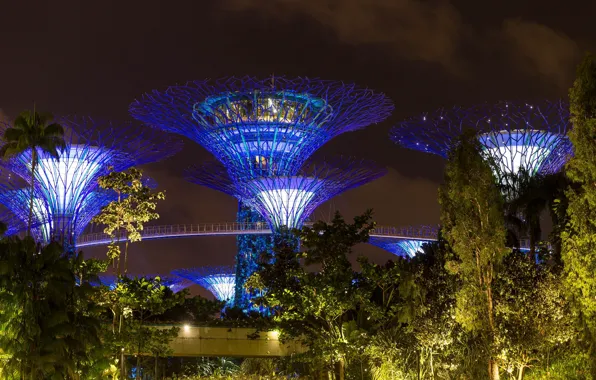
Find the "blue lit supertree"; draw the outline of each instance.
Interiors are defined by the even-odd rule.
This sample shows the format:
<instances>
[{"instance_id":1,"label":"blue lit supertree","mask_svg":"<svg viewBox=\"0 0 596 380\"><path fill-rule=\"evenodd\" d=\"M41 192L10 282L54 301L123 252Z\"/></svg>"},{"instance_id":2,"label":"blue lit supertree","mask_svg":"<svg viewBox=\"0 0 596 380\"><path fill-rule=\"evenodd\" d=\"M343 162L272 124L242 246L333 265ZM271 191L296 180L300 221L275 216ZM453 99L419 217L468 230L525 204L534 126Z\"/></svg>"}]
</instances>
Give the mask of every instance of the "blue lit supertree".
<instances>
[{"instance_id":1,"label":"blue lit supertree","mask_svg":"<svg viewBox=\"0 0 596 380\"><path fill-rule=\"evenodd\" d=\"M368 243L383 249L395 255L403 257L414 257L419 253L423 252L423 245L432 241L431 240L413 239L398 239L390 237L371 237Z\"/></svg>"},{"instance_id":2,"label":"blue lit supertree","mask_svg":"<svg viewBox=\"0 0 596 380\"><path fill-rule=\"evenodd\" d=\"M226 302L226 306L230 306L234 303L235 285L235 269L231 266L218 266L214 267L208 266L203 267L179 269L172 271L172 274L193 282L203 287L211 292L217 300Z\"/></svg>"},{"instance_id":3,"label":"blue lit supertree","mask_svg":"<svg viewBox=\"0 0 596 380\"><path fill-rule=\"evenodd\" d=\"M244 203L250 205L265 218L274 232L283 229L301 228L304 221L320 204L349 189L363 185L386 174L386 169L379 166L369 161L346 158L341 157L321 164L307 164L298 174L291 176L263 176L243 182L233 181L218 163L207 164L193 169L186 174L192 182L213 188L235 196Z\"/></svg>"},{"instance_id":4,"label":"blue lit supertree","mask_svg":"<svg viewBox=\"0 0 596 380\"><path fill-rule=\"evenodd\" d=\"M468 108L443 109L402 122L392 129L390 136L394 142L403 147L435 154L445 158L456 140L467 128L475 131L486 155L496 162L495 175L502 184L510 183L509 177L518 173L522 167L532 175L537 173L550 174L558 172L572 154L572 146L565 134L570 126L568 105L561 101L536 104L502 102L492 105L484 105Z\"/></svg>"},{"instance_id":5,"label":"blue lit supertree","mask_svg":"<svg viewBox=\"0 0 596 380\"><path fill-rule=\"evenodd\" d=\"M130 109L132 116L146 123L167 131L181 134L197 142L212 153L229 170L231 175L243 178L252 178L266 175L290 175L298 172L312 153L332 138L342 133L359 129L383 120L392 112L394 106L385 95L345 83L304 78L291 79L280 77L261 79L250 77L232 77L214 81L194 81L182 86L173 86L164 91L155 91L132 103Z\"/></svg>"},{"instance_id":6,"label":"blue lit supertree","mask_svg":"<svg viewBox=\"0 0 596 380\"><path fill-rule=\"evenodd\" d=\"M195 141L211 152L224 166L235 182L268 176L291 176L297 173L312 153L332 138L342 133L359 129L385 119L394 107L386 96L351 84L315 79L274 77L263 79L248 77L237 78L232 77L213 81L194 81L182 86L173 86L164 91L153 91L131 105L130 110L133 117L167 131L181 134ZM237 261L237 304L244 309L247 305L243 285L248 276L255 271L258 256L273 244L270 236L239 235L237 239L238 250ZM264 219L250 207L240 202L237 221L241 223L260 222Z\"/></svg>"},{"instance_id":7,"label":"blue lit supertree","mask_svg":"<svg viewBox=\"0 0 596 380\"><path fill-rule=\"evenodd\" d=\"M93 217L100 211L102 207L114 199L114 195L97 187L97 179L111 170L118 171L126 170L130 167L156 161L174 154L181 149L181 142L177 139L155 130L130 123L114 123L97 121L90 118L73 118L57 119L65 128L65 137L66 147L59 155L59 160L38 151L39 160L35 174L34 205L34 223L37 227L36 236L44 242L57 237L70 245L74 244L78 236ZM23 187L13 192L3 191L0 195L0 202L26 223L28 213L29 201L24 203L19 200L30 195L30 188ZM31 152L27 151L1 163L16 174L27 183L31 183ZM2 125L0 133L9 126ZM9 190L10 184L1 190Z\"/></svg>"}]
</instances>

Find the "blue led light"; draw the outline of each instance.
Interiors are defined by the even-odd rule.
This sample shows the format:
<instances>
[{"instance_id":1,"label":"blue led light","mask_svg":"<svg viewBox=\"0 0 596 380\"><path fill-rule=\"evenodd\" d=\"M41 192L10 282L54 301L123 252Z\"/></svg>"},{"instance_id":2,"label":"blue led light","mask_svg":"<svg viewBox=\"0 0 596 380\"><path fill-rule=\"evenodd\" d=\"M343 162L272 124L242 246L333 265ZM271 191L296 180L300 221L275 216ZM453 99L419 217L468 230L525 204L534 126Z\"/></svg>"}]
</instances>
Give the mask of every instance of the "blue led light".
<instances>
[{"instance_id":1,"label":"blue led light","mask_svg":"<svg viewBox=\"0 0 596 380\"><path fill-rule=\"evenodd\" d=\"M300 228L306 219L320 204L349 189L363 185L386 174L386 169L368 161L341 157L321 164L310 164L294 176L266 176L246 181L232 181L220 163L210 163L194 167L187 171L187 179L195 183L216 189L236 197L244 204L253 207L269 224L273 231L278 231L281 227Z\"/></svg>"},{"instance_id":2,"label":"blue led light","mask_svg":"<svg viewBox=\"0 0 596 380\"><path fill-rule=\"evenodd\" d=\"M268 78L263 80L251 77L236 78L232 77L216 81L195 81L183 86L173 86L162 92L155 91L130 105L130 111L133 117L161 129L181 134L199 143L223 163L232 176L244 179L270 175L292 175L297 173L313 152L332 138L342 133L358 129L383 120L392 112L393 105L385 95L359 88L351 84L302 78L288 79L282 77Z\"/></svg>"},{"instance_id":3,"label":"blue led light","mask_svg":"<svg viewBox=\"0 0 596 380\"><path fill-rule=\"evenodd\" d=\"M100 176L107 174L110 169L121 171L133 166L158 160L169 156L181 149L181 141L149 128L140 127L130 123L113 124L94 120L90 118L66 118L56 120L65 127L65 138L66 146L57 159L39 151L35 175L34 204L34 223L37 237L46 242L53 238L60 238L73 245L76 239L90 221L106 204L115 199L115 194L99 189L97 181ZM31 151L27 151L1 163L6 168L17 174L25 182L17 186L18 178L4 178L0 190L0 202L15 214L26 225L28 221L30 189L26 185L31 182ZM1 125L0 132L4 131L9 125ZM16 199L11 199L11 195L16 195Z\"/></svg>"},{"instance_id":4,"label":"blue led light","mask_svg":"<svg viewBox=\"0 0 596 380\"><path fill-rule=\"evenodd\" d=\"M203 287L211 292L217 300L226 302L226 305L232 305L234 301L235 285L234 267L220 266L218 267L205 267L181 269L172 271L172 274L191 281Z\"/></svg>"},{"instance_id":5,"label":"blue led light","mask_svg":"<svg viewBox=\"0 0 596 380\"><path fill-rule=\"evenodd\" d=\"M385 250L397 256L406 257L413 257L418 254L423 252L422 246L427 243L432 242L428 240L407 239L398 240L393 238L375 237L371 237L369 240L369 244L376 246Z\"/></svg>"},{"instance_id":6,"label":"blue led light","mask_svg":"<svg viewBox=\"0 0 596 380\"><path fill-rule=\"evenodd\" d=\"M570 125L568 105L561 101L532 105L523 103L517 104L509 102L466 108L441 109L433 113L402 122L391 130L391 139L399 145L407 148L435 154L447 159L448 152L462 132L468 129L476 131L485 153L497 162L496 175L502 183L509 174L516 174L522 167L530 173L552 174L558 172L564 165L572 154L572 146L566 135Z\"/></svg>"}]
</instances>

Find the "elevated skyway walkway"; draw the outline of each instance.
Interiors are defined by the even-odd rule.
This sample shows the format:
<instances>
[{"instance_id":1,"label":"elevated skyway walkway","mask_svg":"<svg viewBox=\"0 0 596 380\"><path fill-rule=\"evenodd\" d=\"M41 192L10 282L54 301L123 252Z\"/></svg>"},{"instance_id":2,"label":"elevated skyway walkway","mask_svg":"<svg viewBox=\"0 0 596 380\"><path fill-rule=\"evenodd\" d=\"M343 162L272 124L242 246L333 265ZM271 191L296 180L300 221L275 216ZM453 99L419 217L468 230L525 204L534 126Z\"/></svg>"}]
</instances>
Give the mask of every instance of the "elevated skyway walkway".
<instances>
[{"instance_id":1,"label":"elevated skyway walkway","mask_svg":"<svg viewBox=\"0 0 596 380\"><path fill-rule=\"evenodd\" d=\"M145 227L141 234L143 240L183 237L212 236L217 236L251 234L255 235L262 234L272 234L269 226L265 223L206 223L202 224L178 224L172 225L150 226ZM371 231L370 237L386 237L398 239L431 240L437 240L437 232L434 228L422 226L414 227L390 227L380 226ZM77 247L84 247L109 244L111 240L109 236L103 233L91 233L80 236L77 242Z\"/></svg>"},{"instance_id":2,"label":"elevated skyway walkway","mask_svg":"<svg viewBox=\"0 0 596 380\"><path fill-rule=\"evenodd\" d=\"M250 234L255 235L272 233L267 223L260 222L254 223L239 223L233 222L231 223L180 224L151 226L145 227L141 234L143 240L207 236L217 236ZM379 226L370 232L370 237L381 237L398 240L418 240L433 241L437 240L437 229L429 226L411 226L401 227ZM80 236L77 242L77 247L85 247L109 244L111 240L109 236L103 233L91 233ZM521 239L520 244L521 250L529 250L529 239ZM306 223L305 226L311 226L313 223Z\"/></svg>"},{"instance_id":3,"label":"elevated skyway walkway","mask_svg":"<svg viewBox=\"0 0 596 380\"><path fill-rule=\"evenodd\" d=\"M290 341L282 343L279 339L279 331L260 331L254 328L205 327L182 325L176 325L180 329L177 337L170 342L170 347L173 351L172 356L185 357L272 357L287 356L303 352L307 349L297 341ZM173 326L162 326L168 328Z\"/></svg>"}]
</instances>

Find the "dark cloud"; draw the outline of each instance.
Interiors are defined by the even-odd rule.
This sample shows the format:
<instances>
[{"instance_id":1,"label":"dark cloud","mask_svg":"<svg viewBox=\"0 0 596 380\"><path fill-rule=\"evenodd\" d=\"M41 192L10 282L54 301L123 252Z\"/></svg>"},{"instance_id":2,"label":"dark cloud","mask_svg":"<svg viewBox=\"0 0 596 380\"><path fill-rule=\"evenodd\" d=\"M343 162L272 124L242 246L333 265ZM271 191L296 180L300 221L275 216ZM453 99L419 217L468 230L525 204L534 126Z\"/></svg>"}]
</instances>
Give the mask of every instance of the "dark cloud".
<instances>
[{"instance_id":1,"label":"dark cloud","mask_svg":"<svg viewBox=\"0 0 596 380\"><path fill-rule=\"evenodd\" d=\"M578 45L569 37L542 24L516 19L506 19L501 27L497 26L485 30L482 26L463 25L461 13L448 1L425 2L416 0L227 0L226 9L237 11L251 10L281 20L294 16L307 16L330 28L341 42L352 44L391 44L393 52L402 58L439 64L452 73L463 74L486 46L497 47L488 53L512 58L518 70L535 72L542 80L547 80L560 87L567 87L577 61ZM473 45L477 47L473 58L465 58L462 52Z\"/></svg>"},{"instance_id":2,"label":"dark cloud","mask_svg":"<svg viewBox=\"0 0 596 380\"><path fill-rule=\"evenodd\" d=\"M579 56L579 48L577 43L564 34L541 24L515 19L506 19L503 24L502 31L503 35L510 44L513 54L521 63L521 67L530 73L534 73L544 79L553 81L562 88L568 87L572 80L574 72L573 68L577 63Z\"/></svg>"},{"instance_id":3,"label":"dark cloud","mask_svg":"<svg viewBox=\"0 0 596 380\"><path fill-rule=\"evenodd\" d=\"M447 2L428 3L412 0L247 0L228 0L227 5L234 10L257 10L274 17L283 18L293 14L297 14L309 16L332 29L341 41L354 44L371 43L390 43L395 45L395 51L399 56L409 59L440 63L446 67L451 67L460 37L461 20L456 9Z\"/></svg>"}]
</instances>

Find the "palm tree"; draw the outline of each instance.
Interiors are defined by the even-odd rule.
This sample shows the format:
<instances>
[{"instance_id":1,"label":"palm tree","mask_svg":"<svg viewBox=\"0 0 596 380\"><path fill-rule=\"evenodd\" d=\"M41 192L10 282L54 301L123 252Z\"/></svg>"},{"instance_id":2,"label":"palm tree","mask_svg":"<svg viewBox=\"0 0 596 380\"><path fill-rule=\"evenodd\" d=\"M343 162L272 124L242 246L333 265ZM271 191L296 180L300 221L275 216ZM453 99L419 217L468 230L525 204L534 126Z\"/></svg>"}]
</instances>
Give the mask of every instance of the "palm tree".
<instances>
[{"instance_id":1,"label":"palm tree","mask_svg":"<svg viewBox=\"0 0 596 380\"><path fill-rule=\"evenodd\" d=\"M0 149L0 157L5 158L22 154L31 150L31 164L30 201L28 223L28 234L30 237L33 217L35 176L40 152L47 154L59 160L59 152L65 148L64 133L63 127L57 123L50 123L53 118L51 114L47 113L40 113L33 111L24 111L17 116L12 127L7 128L4 132L3 139L4 144Z\"/></svg>"},{"instance_id":2,"label":"palm tree","mask_svg":"<svg viewBox=\"0 0 596 380\"><path fill-rule=\"evenodd\" d=\"M510 175L504 186L503 191L505 198L506 222L509 227L511 233L519 239L521 234L525 234L529 239L531 257L535 254L536 245L541 237L542 229L541 231L540 220L541 214L547 209L551 210L551 218L553 218L553 225L557 223L552 211L556 199L560 197L561 189L564 189L566 184L561 181L562 176L559 173L547 175L543 175L538 173L532 174L524 168L521 168L518 173Z\"/></svg>"}]
</instances>

